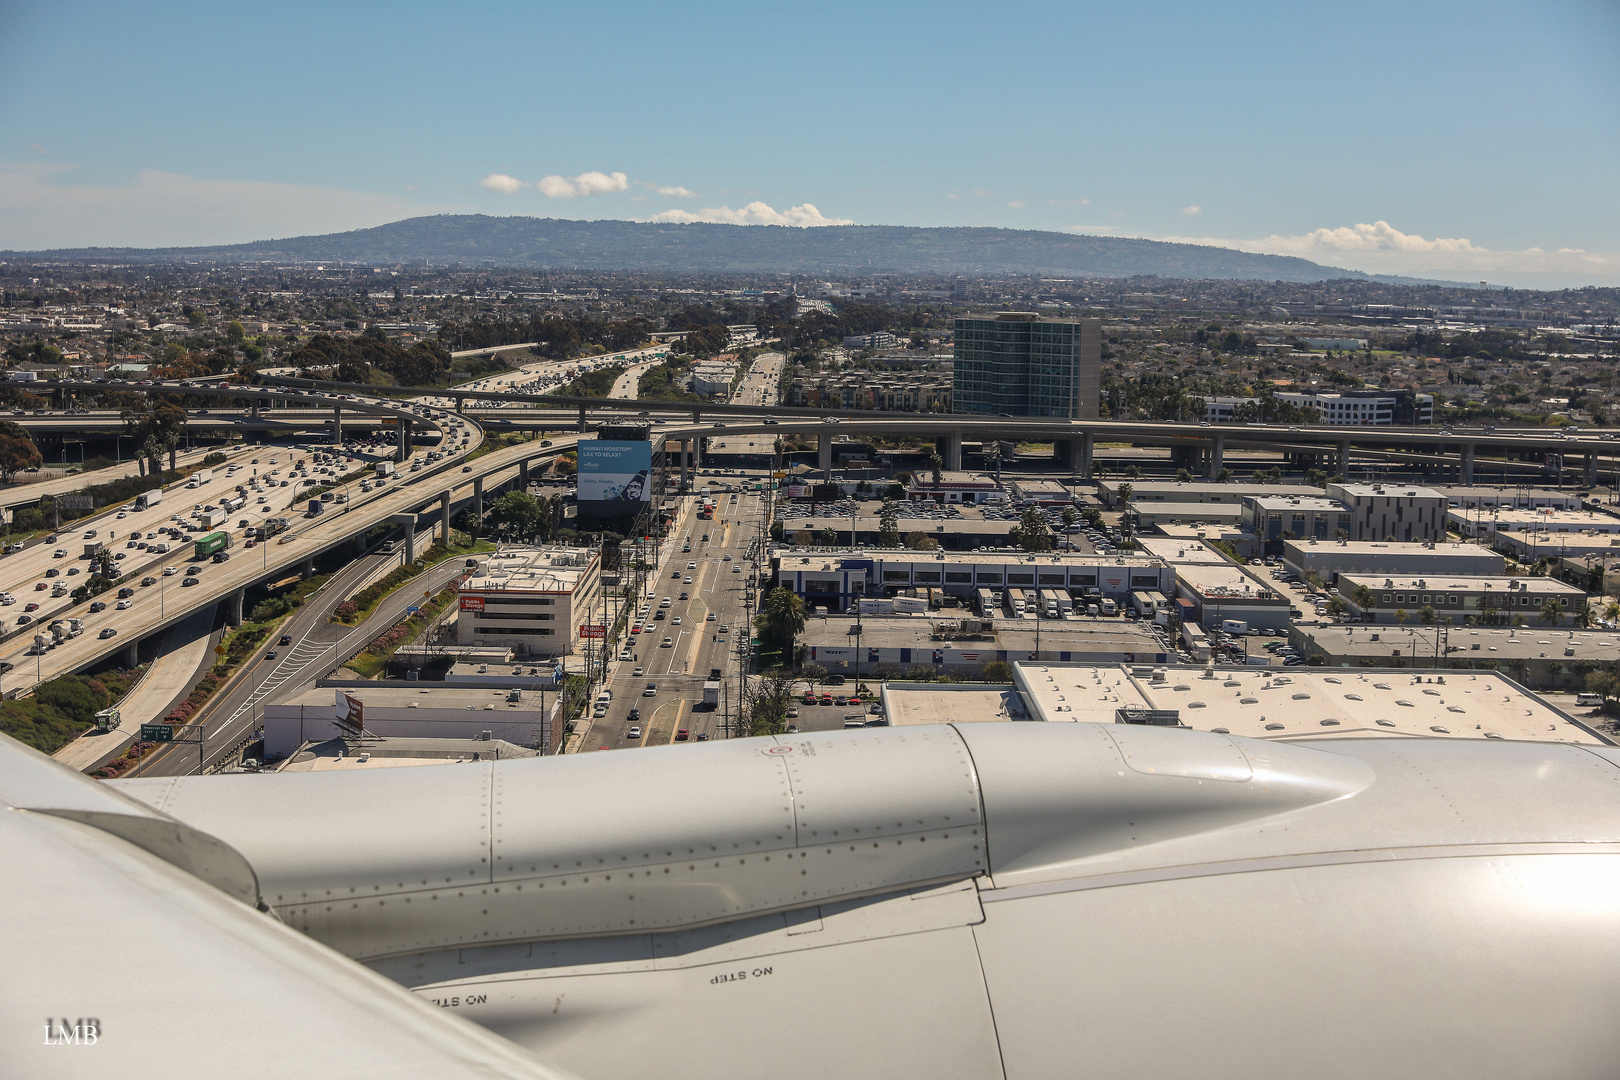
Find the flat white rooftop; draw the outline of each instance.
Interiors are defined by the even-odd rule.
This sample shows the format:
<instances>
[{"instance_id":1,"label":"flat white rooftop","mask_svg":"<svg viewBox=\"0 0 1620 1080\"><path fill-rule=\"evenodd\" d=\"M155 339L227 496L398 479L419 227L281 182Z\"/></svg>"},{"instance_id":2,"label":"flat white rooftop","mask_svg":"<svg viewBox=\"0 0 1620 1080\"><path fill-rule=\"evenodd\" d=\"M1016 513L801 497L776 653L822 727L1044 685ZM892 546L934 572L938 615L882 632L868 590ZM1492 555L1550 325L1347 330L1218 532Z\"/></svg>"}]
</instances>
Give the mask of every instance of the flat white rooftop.
<instances>
[{"instance_id":1,"label":"flat white rooftop","mask_svg":"<svg viewBox=\"0 0 1620 1080\"><path fill-rule=\"evenodd\" d=\"M1354 737L1487 738L1600 745L1604 741L1560 711L1494 672L1330 669L1291 668L1284 674L1272 669L1240 667L1145 667L1021 662L1014 665L1016 679L1038 720L1113 723L1119 707L1177 711L1182 726L1263 739L1305 739Z\"/></svg>"},{"instance_id":2,"label":"flat white rooftop","mask_svg":"<svg viewBox=\"0 0 1620 1080\"><path fill-rule=\"evenodd\" d=\"M596 557L593 551L579 548L553 547L546 548L502 546L497 552L477 558L477 567L460 588L461 593L514 591L558 593L574 591Z\"/></svg>"},{"instance_id":3,"label":"flat white rooftop","mask_svg":"<svg viewBox=\"0 0 1620 1080\"><path fill-rule=\"evenodd\" d=\"M1170 537L1142 536L1136 538L1139 545L1148 554L1161 558L1171 565L1202 564L1216 566L1229 566L1231 561L1215 549L1200 540Z\"/></svg>"}]
</instances>

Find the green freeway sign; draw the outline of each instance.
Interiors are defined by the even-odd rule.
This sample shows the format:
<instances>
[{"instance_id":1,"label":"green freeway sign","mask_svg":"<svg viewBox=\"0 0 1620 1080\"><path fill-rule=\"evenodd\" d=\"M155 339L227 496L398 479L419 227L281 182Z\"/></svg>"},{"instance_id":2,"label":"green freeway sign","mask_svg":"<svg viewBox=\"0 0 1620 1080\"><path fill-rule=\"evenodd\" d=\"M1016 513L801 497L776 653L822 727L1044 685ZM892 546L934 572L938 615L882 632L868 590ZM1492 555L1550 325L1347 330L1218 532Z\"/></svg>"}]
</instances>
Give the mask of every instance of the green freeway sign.
<instances>
[{"instance_id":1,"label":"green freeway sign","mask_svg":"<svg viewBox=\"0 0 1620 1080\"><path fill-rule=\"evenodd\" d=\"M140 740L148 742L172 742L174 728L169 724L143 724L140 728Z\"/></svg>"}]
</instances>

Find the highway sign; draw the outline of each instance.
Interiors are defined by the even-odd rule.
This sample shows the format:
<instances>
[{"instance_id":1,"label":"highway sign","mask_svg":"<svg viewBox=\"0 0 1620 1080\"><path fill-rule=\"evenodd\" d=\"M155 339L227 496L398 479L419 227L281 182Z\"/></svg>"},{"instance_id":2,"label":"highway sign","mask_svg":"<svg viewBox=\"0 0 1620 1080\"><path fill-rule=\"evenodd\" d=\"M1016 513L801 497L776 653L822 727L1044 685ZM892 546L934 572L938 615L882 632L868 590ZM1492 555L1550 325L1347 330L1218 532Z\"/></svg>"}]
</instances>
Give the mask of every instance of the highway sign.
<instances>
[{"instance_id":1,"label":"highway sign","mask_svg":"<svg viewBox=\"0 0 1620 1080\"><path fill-rule=\"evenodd\" d=\"M89 510L95 508L94 500L92 496L72 495L57 496L56 504L63 509L70 509Z\"/></svg>"},{"instance_id":2,"label":"highway sign","mask_svg":"<svg viewBox=\"0 0 1620 1080\"><path fill-rule=\"evenodd\" d=\"M173 741L173 726L166 724L142 724L140 728L140 740L147 742L157 742L164 743Z\"/></svg>"}]
</instances>

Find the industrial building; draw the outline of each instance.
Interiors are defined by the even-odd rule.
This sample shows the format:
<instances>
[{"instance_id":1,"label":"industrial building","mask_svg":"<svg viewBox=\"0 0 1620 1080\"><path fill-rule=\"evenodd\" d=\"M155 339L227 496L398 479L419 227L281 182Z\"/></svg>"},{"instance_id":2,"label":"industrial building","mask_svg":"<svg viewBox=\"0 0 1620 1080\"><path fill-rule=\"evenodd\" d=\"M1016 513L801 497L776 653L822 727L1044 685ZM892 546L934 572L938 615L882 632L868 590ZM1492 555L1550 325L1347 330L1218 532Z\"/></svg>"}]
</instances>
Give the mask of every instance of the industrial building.
<instances>
[{"instance_id":1,"label":"industrial building","mask_svg":"<svg viewBox=\"0 0 1620 1080\"><path fill-rule=\"evenodd\" d=\"M1103 663L1162 663L1175 659L1164 643L1141 623L1118 618L1067 621L957 618L943 618L937 613L933 616L863 617L859 637L850 633L856 622L848 616L809 620L799 641L807 648L807 659L835 674L884 677L926 668L932 673L981 677L985 663L1040 659Z\"/></svg>"},{"instance_id":2,"label":"industrial building","mask_svg":"<svg viewBox=\"0 0 1620 1080\"><path fill-rule=\"evenodd\" d=\"M1379 574L1340 573L1335 588L1354 618L1362 622L1389 623L1420 620L1420 611L1430 607L1437 618L1461 625L1473 618L1483 622L1542 624L1543 606L1550 600L1562 603L1563 613L1552 625L1569 626L1587 610L1588 597L1582 589L1549 577L1399 576ZM1366 589L1365 604L1355 599L1361 589Z\"/></svg>"},{"instance_id":3,"label":"industrial building","mask_svg":"<svg viewBox=\"0 0 1620 1080\"><path fill-rule=\"evenodd\" d=\"M1138 664L1014 662L1012 685L984 686L891 682L881 692L885 717L896 726L929 723L998 722L1099 723L1115 731L1135 725L1169 726L1269 740L1304 740L1356 738L1536 741L1598 746L1610 744L1593 726L1545 702L1511 678L1488 669L1437 669L1424 654L1417 669L1396 671L1347 671L1336 668L1296 667L1286 670L1246 667L1199 668Z\"/></svg>"},{"instance_id":4,"label":"industrial building","mask_svg":"<svg viewBox=\"0 0 1620 1080\"><path fill-rule=\"evenodd\" d=\"M596 625L589 614L600 597L601 553L594 549L555 547L544 548L502 545L495 553L483 555L458 587L457 643L463 646L505 646L519 656L557 656L573 652L576 624Z\"/></svg>"},{"instance_id":5,"label":"industrial building","mask_svg":"<svg viewBox=\"0 0 1620 1080\"><path fill-rule=\"evenodd\" d=\"M970 414L1094 419L1098 416L1101 352L1101 321L1093 319L1071 320L1043 319L1031 312L1001 312L992 317L964 317L955 319L953 387L953 411Z\"/></svg>"},{"instance_id":6,"label":"industrial building","mask_svg":"<svg viewBox=\"0 0 1620 1080\"><path fill-rule=\"evenodd\" d=\"M1620 534L1620 516L1597 510L1499 506L1494 508L1453 508L1448 511L1447 522L1449 528L1465 536L1489 537L1502 530L1537 532L1552 534Z\"/></svg>"},{"instance_id":7,"label":"industrial building","mask_svg":"<svg viewBox=\"0 0 1620 1080\"><path fill-rule=\"evenodd\" d=\"M550 714L555 711L556 695L516 689L459 689L437 685L432 687L356 686L313 688L280 703L264 704L264 751L267 759L287 758L304 746L341 738L364 742L365 738L498 740L555 753L560 744L561 724L554 732Z\"/></svg>"},{"instance_id":8,"label":"industrial building","mask_svg":"<svg viewBox=\"0 0 1620 1080\"><path fill-rule=\"evenodd\" d=\"M1347 540L1320 542L1313 539L1301 539L1283 542L1282 561L1284 566L1301 580L1314 575L1326 584L1332 584L1340 574L1348 573L1435 577L1452 576L1498 577L1505 570L1506 560L1499 554L1481 546L1454 542L1416 543Z\"/></svg>"},{"instance_id":9,"label":"industrial building","mask_svg":"<svg viewBox=\"0 0 1620 1080\"><path fill-rule=\"evenodd\" d=\"M1309 663L1334 668L1442 668L1448 679L1463 678L1462 672L1498 672L1512 680L1491 703L1509 698L1527 718L1519 733L1496 732L1503 738L1557 739L1555 732L1563 729L1555 719L1533 719L1544 715L1530 703L1541 701L1522 694L1514 684L1540 692L1585 690L1585 675L1620 660L1620 636L1613 630L1552 629L1544 626L1510 627L1434 627L1410 624L1404 627L1339 625L1295 626L1289 641ZM1460 715L1463 731L1492 731L1481 719ZM1424 698L1405 696L1415 705ZM1388 673L1405 677L1406 671ZM1290 672L1307 670L1296 666Z\"/></svg>"},{"instance_id":10,"label":"industrial building","mask_svg":"<svg viewBox=\"0 0 1620 1080\"><path fill-rule=\"evenodd\" d=\"M1288 496L1248 496L1241 501L1241 524L1248 531L1280 552L1284 541L1304 537L1319 539L1349 537L1352 529L1351 510L1339 500L1319 495L1292 495Z\"/></svg>"},{"instance_id":11,"label":"industrial building","mask_svg":"<svg viewBox=\"0 0 1620 1080\"><path fill-rule=\"evenodd\" d=\"M998 552L857 551L803 554L779 549L772 556L772 570L777 586L794 591L809 604L837 612L847 611L857 598L894 596L902 590L935 591L958 602L972 601L981 587L999 592L1015 589L1055 589L1084 596L1087 590L1121 603L1131 591L1169 592L1175 574L1162 560L1153 557L1070 553L1033 555Z\"/></svg>"},{"instance_id":12,"label":"industrial building","mask_svg":"<svg viewBox=\"0 0 1620 1080\"><path fill-rule=\"evenodd\" d=\"M1432 488L1401 485L1350 483L1331 483L1326 488L1326 495L1343 503L1351 509L1350 540L1392 540L1405 542L1444 539L1446 535L1446 498Z\"/></svg>"},{"instance_id":13,"label":"industrial building","mask_svg":"<svg viewBox=\"0 0 1620 1080\"><path fill-rule=\"evenodd\" d=\"M1130 482L1129 502L1133 505L1151 503L1217 504L1240 505L1245 497L1321 495L1322 489L1297 482L1227 483L1192 481L1162 481L1140 480ZM1099 495L1111 505L1118 499L1117 488L1100 484Z\"/></svg>"}]
</instances>

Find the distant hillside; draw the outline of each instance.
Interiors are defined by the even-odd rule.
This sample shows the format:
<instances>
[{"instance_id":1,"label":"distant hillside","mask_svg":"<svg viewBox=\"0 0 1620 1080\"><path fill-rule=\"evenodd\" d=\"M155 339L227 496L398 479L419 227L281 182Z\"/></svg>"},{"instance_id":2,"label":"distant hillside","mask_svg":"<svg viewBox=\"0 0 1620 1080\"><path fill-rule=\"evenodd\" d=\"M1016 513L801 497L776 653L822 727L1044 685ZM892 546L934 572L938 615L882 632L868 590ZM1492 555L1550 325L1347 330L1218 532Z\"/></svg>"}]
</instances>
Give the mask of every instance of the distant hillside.
<instances>
[{"instance_id":1,"label":"distant hillside","mask_svg":"<svg viewBox=\"0 0 1620 1080\"><path fill-rule=\"evenodd\" d=\"M927 228L892 226L787 227L590 221L473 215L445 215L416 218L352 232L204 248L142 249L95 248L44 252L4 252L0 257L136 261L207 260L257 262L345 262L395 264L417 261L599 270L826 273L833 274L888 271L907 273L1028 273L1114 277L1153 275L1169 278L1310 281L1367 275L1325 267L1301 258L1249 253L1229 249L1135 239L999 228Z\"/></svg>"}]
</instances>

